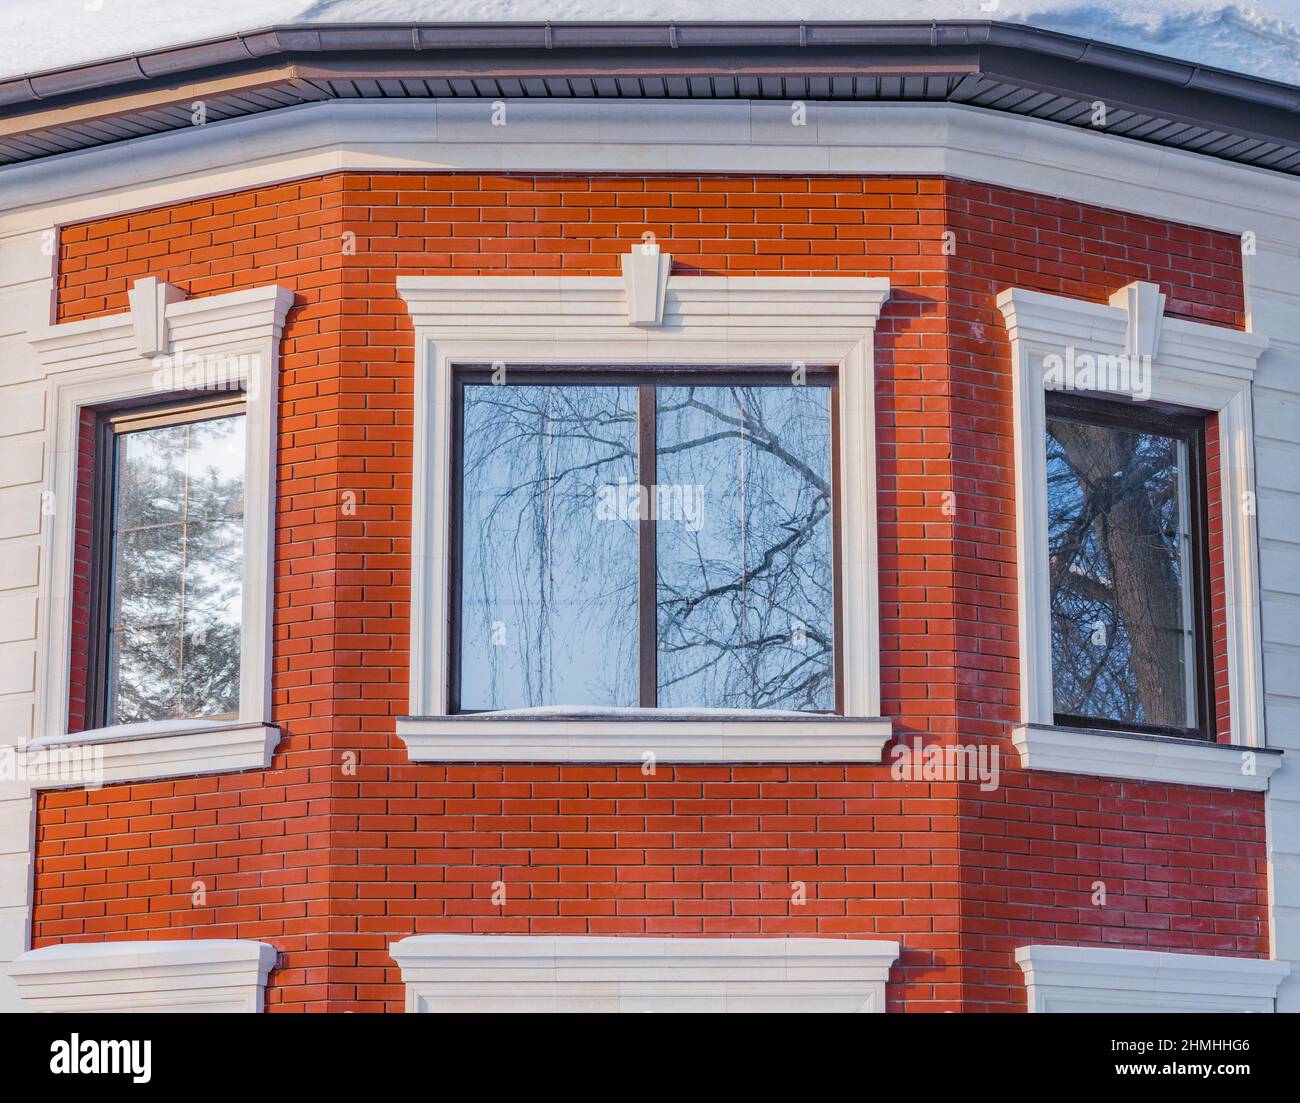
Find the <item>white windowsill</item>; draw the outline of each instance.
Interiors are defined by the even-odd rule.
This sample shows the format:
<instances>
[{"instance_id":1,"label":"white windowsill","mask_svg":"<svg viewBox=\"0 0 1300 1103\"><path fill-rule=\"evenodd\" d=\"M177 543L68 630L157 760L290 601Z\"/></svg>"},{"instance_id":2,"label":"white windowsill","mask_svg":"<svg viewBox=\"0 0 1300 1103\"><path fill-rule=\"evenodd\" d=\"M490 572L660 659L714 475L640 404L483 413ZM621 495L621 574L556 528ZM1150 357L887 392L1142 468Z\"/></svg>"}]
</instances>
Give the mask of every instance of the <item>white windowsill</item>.
<instances>
[{"instance_id":1,"label":"white windowsill","mask_svg":"<svg viewBox=\"0 0 1300 1103\"><path fill-rule=\"evenodd\" d=\"M1013 740L1025 769L1100 777L1244 790L1265 791L1270 777L1281 766L1281 752L1269 749L1212 743L1166 736L1144 735L1050 725L1026 724L1013 728Z\"/></svg>"},{"instance_id":2,"label":"white windowsill","mask_svg":"<svg viewBox=\"0 0 1300 1103\"><path fill-rule=\"evenodd\" d=\"M214 939L61 944L24 952L7 968L22 999L34 1010L45 1012L99 1012L120 1014L134 1012L261 1012L265 984L277 958L275 947L259 941Z\"/></svg>"},{"instance_id":3,"label":"white windowsill","mask_svg":"<svg viewBox=\"0 0 1300 1103\"><path fill-rule=\"evenodd\" d=\"M22 749L30 759L36 753L50 759L62 751L78 752L95 760L96 784L102 784L266 768L280 737L279 727L254 721L204 719L200 718L124 724L79 732L42 736L29 741ZM86 785L87 781L33 780L35 787L48 788Z\"/></svg>"},{"instance_id":4,"label":"white windowsill","mask_svg":"<svg viewBox=\"0 0 1300 1103\"><path fill-rule=\"evenodd\" d=\"M406 1011L414 1013L555 1012L622 1013L817 1012L883 1013L888 976L901 948L896 941L850 938L529 936L491 935L420 935L393 942L389 952L399 966L407 992Z\"/></svg>"},{"instance_id":5,"label":"white windowsill","mask_svg":"<svg viewBox=\"0 0 1300 1103\"><path fill-rule=\"evenodd\" d=\"M643 762L649 753L660 763L780 762L879 762L892 731L889 718L853 717L768 710L701 709L617 709L567 707L397 719L397 731L413 762L482 761Z\"/></svg>"},{"instance_id":6,"label":"white windowsill","mask_svg":"<svg viewBox=\"0 0 1300 1103\"><path fill-rule=\"evenodd\" d=\"M1058 945L1033 945L1017 948L1015 957L1025 974L1030 1012L1117 1013L1229 1013L1274 1011L1278 987L1290 972L1289 963L1273 960L1212 955Z\"/></svg>"}]
</instances>

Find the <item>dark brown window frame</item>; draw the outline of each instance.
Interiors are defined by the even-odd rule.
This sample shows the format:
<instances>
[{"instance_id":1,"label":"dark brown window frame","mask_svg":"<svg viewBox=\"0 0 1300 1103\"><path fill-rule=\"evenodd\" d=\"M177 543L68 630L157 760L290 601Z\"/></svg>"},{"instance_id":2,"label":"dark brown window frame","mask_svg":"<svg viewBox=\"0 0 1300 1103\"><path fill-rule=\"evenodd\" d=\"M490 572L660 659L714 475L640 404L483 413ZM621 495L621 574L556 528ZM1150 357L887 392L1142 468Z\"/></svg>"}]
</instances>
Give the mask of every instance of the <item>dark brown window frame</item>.
<instances>
[{"instance_id":1,"label":"dark brown window frame","mask_svg":"<svg viewBox=\"0 0 1300 1103\"><path fill-rule=\"evenodd\" d=\"M533 385L634 386L638 389L638 482L650 486L656 477L656 387L695 383L701 386L790 386L792 370L788 365L731 366L723 368L688 365L600 365L595 367L521 364L505 366L505 387L521 380ZM462 652L464 386L491 384L504 366L468 364L452 366L451 454L451 500L449 513L448 624L447 702L449 714L471 715L489 710L463 709L460 703ZM835 707L831 715L843 715L842 638L842 589L840 539L841 471L839 453L838 371L833 367L807 366L804 376L807 385L822 387L830 392L830 449L832 496L833 678ZM656 533L654 521L643 518L638 522L638 707L657 708L657 617L655 553Z\"/></svg>"},{"instance_id":2,"label":"dark brown window frame","mask_svg":"<svg viewBox=\"0 0 1300 1103\"><path fill-rule=\"evenodd\" d=\"M1176 737L1213 742L1217 740L1213 647L1213 623L1210 605L1210 559L1208 509L1208 480L1205 438L1207 413L1161 404L1132 402L1124 399L1103 399L1050 390L1046 394L1046 416L1113 428L1158 434L1182 441L1187 449L1188 529L1191 535L1191 562L1187 569L1191 585L1196 724L1189 727L1140 724L1099 717L1054 713L1055 724L1068 727Z\"/></svg>"},{"instance_id":3,"label":"dark brown window frame","mask_svg":"<svg viewBox=\"0 0 1300 1103\"><path fill-rule=\"evenodd\" d=\"M130 432L247 413L247 404L243 392L205 391L134 399L95 409L89 554L85 704L84 727L89 731L110 726L111 635L113 583L113 512L116 502L116 447L118 437Z\"/></svg>"}]
</instances>

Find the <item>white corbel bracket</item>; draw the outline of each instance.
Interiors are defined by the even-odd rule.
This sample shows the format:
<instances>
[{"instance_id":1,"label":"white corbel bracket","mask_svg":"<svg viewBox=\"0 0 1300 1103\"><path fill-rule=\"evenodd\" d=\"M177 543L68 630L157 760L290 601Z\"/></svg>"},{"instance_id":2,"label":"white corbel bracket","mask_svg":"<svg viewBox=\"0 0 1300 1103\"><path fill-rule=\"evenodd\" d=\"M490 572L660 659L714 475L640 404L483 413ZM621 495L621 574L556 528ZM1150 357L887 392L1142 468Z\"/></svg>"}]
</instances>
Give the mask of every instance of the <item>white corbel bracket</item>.
<instances>
[{"instance_id":1,"label":"white corbel bracket","mask_svg":"<svg viewBox=\"0 0 1300 1103\"><path fill-rule=\"evenodd\" d=\"M165 354L170 347L166 313L166 306L184 301L186 294L181 288L153 277L138 279L128 294L131 315L137 348L141 357L149 358Z\"/></svg>"},{"instance_id":2,"label":"white corbel bracket","mask_svg":"<svg viewBox=\"0 0 1300 1103\"><path fill-rule=\"evenodd\" d=\"M673 256L662 252L657 243L647 242L633 248L621 258L626 292L628 324L640 326L653 326L662 324L668 280Z\"/></svg>"}]
</instances>

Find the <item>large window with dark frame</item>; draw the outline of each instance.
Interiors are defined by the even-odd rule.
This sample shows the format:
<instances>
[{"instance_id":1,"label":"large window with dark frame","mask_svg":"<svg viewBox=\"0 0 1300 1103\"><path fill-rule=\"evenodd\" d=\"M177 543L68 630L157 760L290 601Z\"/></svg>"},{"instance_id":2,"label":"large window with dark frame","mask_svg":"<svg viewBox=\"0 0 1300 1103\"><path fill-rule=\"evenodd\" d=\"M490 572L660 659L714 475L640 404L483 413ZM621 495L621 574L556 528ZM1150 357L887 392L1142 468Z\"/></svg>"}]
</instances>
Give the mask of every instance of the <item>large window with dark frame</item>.
<instances>
[{"instance_id":1,"label":"large window with dark frame","mask_svg":"<svg viewBox=\"0 0 1300 1103\"><path fill-rule=\"evenodd\" d=\"M560 370L513 367L503 370L463 368L454 377L451 710L465 712L526 708L719 708L833 712L836 708L835 424L836 392L834 372L777 370L619 369Z\"/></svg>"},{"instance_id":2,"label":"large window with dark frame","mask_svg":"<svg viewBox=\"0 0 1300 1103\"><path fill-rule=\"evenodd\" d=\"M242 396L211 397L103 412L98 418L95 457L95 499L93 512L87 723L89 727L177 719L234 717L239 711L244 510L245 416Z\"/></svg>"},{"instance_id":3,"label":"large window with dark frame","mask_svg":"<svg viewBox=\"0 0 1300 1103\"><path fill-rule=\"evenodd\" d=\"M1209 629L1208 546L1203 416L1052 392L1047 395L1047 487L1053 688L1057 724L1212 738L1215 730Z\"/></svg>"}]
</instances>

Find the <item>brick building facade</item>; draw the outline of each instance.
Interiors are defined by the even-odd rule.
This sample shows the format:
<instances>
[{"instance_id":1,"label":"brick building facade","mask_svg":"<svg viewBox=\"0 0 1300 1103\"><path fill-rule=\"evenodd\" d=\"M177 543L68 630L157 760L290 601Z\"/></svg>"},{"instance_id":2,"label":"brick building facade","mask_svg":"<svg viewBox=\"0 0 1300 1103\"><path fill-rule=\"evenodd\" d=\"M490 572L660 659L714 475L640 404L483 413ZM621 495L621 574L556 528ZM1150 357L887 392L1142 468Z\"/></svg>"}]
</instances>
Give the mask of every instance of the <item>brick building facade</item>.
<instances>
[{"instance_id":1,"label":"brick building facade","mask_svg":"<svg viewBox=\"0 0 1300 1103\"><path fill-rule=\"evenodd\" d=\"M66 203L49 261L52 328L139 313L135 281L153 278L194 303L274 285L292 294L277 346L268 722L278 733L265 768L166 773L92 786L39 786L33 800L28 958L64 945L232 940L269 944L276 954L262 997L267 1011L400 1011L410 995L392 946L411 935L882 940L899 944L884 991L888 1011L1023 1011L1036 1003L1019 950L1063 946L1264 962L1278 961L1267 786L1170 774L1038 769L1013 734L1026 720L1021 625L1027 582L1017 560L1017 339L1004 295L1010 288L1111 310L1133 284L1158 287L1164 327L1249 335L1256 314L1236 216L1215 220L1186 204L1087 201L1095 191L1015 187L968 172L592 170L572 170L264 169L267 181L228 187L213 169L184 195L153 202L144 188L116 209ZM416 467L418 336L398 281L407 277L621 277L621 259L648 234L672 257L671 279L872 277L889 281L872 339L875 457L868 471L877 499L879 713L891 726L880 760L663 762L554 760L415 761L396 730L411 710L412 500ZM1255 744L1270 773L1278 764L1233 723L1258 690L1238 683L1242 582L1224 520L1227 483L1208 480L1208 632L1217 742L1227 757ZM76 470L66 726L84 737L90 665L94 401L65 462ZM999 781L899 776L893 747L985 747L997 758ZM1221 467L1220 414L1206 416L1206 466Z\"/></svg>"}]
</instances>

